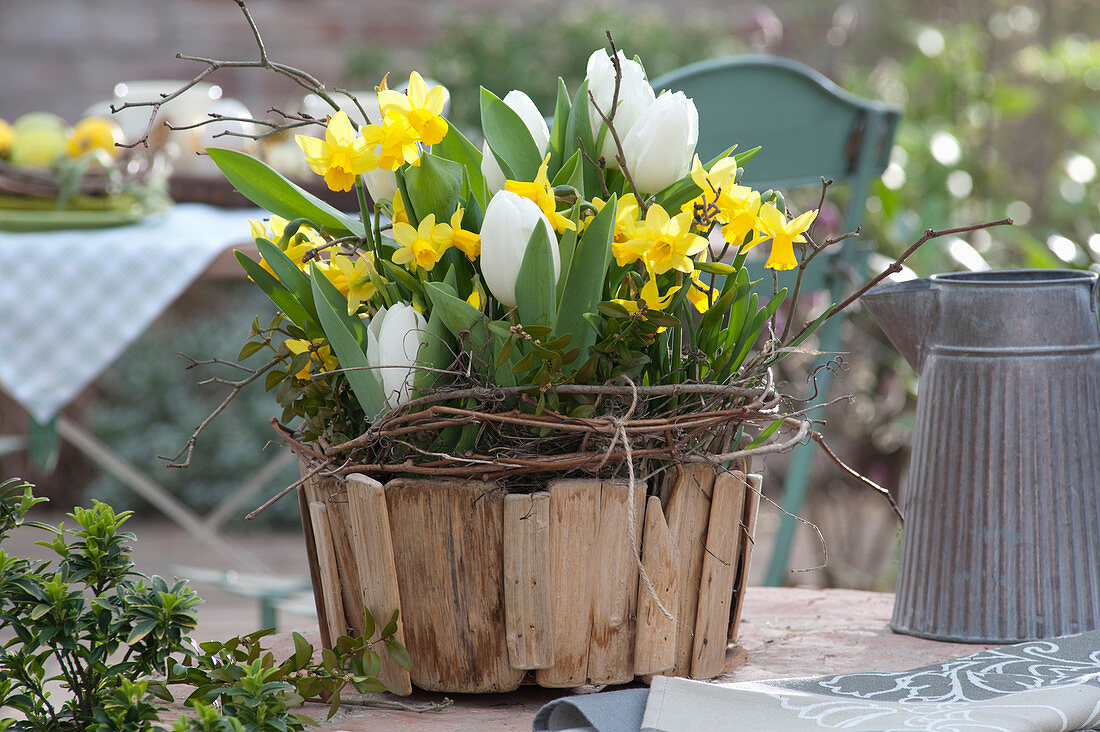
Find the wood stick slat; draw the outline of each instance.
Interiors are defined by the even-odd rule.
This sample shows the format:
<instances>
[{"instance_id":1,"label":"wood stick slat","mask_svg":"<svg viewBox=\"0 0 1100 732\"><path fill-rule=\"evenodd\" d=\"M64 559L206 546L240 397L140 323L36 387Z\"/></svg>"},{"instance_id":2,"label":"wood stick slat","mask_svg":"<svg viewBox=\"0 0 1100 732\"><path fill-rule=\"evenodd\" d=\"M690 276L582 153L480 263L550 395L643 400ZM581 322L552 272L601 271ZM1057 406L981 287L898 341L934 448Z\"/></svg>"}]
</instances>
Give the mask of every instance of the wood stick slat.
<instances>
[{"instance_id":1,"label":"wood stick slat","mask_svg":"<svg viewBox=\"0 0 1100 732\"><path fill-rule=\"evenodd\" d=\"M762 476L758 474L748 474L747 479L749 486L746 492L742 521L743 527L737 577L735 584L731 609L731 619L728 635L728 643L736 643L748 580L751 557L753 551L762 484Z\"/></svg>"},{"instance_id":2,"label":"wood stick slat","mask_svg":"<svg viewBox=\"0 0 1100 732\"><path fill-rule=\"evenodd\" d=\"M357 572L354 582L344 586L361 588L358 595L360 607L369 608L375 621L376 631L372 639L376 638L395 610L400 610L395 638L399 642L406 644L405 614L401 604L388 509L383 487L379 482L364 475L353 474L347 477L346 501L349 531ZM382 668L379 677L393 694L408 695L412 690L409 672L397 665L381 648Z\"/></svg>"},{"instance_id":3,"label":"wood stick slat","mask_svg":"<svg viewBox=\"0 0 1100 732\"><path fill-rule=\"evenodd\" d=\"M678 609L675 613L677 629L676 661L671 673L685 677L690 673L698 598L697 589L701 579L706 533L709 517L710 499L715 477L714 470L709 465L681 465L677 477L672 487L666 511L669 527L678 550L680 598Z\"/></svg>"},{"instance_id":4,"label":"wood stick slat","mask_svg":"<svg viewBox=\"0 0 1100 732\"><path fill-rule=\"evenodd\" d=\"M557 480L550 484L550 540L551 544L550 567L552 623L555 653L553 666L536 671L537 684L547 687L575 687L587 682L594 574L591 570L601 559L594 554L598 532L601 495L601 482L597 480Z\"/></svg>"},{"instance_id":5,"label":"wood stick slat","mask_svg":"<svg viewBox=\"0 0 1100 732\"><path fill-rule=\"evenodd\" d=\"M319 618L319 622L325 622L328 638L335 639L347 632L347 623L343 614L342 590L329 526L327 507L323 502L313 501L308 507L311 522L314 544L324 591L320 593L324 607L324 614Z\"/></svg>"},{"instance_id":6,"label":"wood stick slat","mask_svg":"<svg viewBox=\"0 0 1100 732\"><path fill-rule=\"evenodd\" d=\"M472 693L506 692L518 688L526 672L510 667L506 638L503 575L503 501L486 494L496 488L492 483L397 479L386 485L386 499L389 511L407 648L413 661L412 682L424 690Z\"/></svg>"},{"instance_id":7,"label":"wood stick slat","mask_svg":"<svg viewBox=\"0 0 1100 732\"><path fill-rule=\"evenodd\" d=\"M678 552L663 512L660 496L650 496L646 505L642 552L643 565L661 604L673 614L678 610L680 593ZM667 618L661 611L654 597L643 583L638 583L638 606L634 661L634 673L640 676L658 674L671 670L675 662L676 640L676 618Z\"/></svg>"},{"instance_id":8,"label":"wood stick slat","mask_svg":"<svg viewBox=\"0 0 1100 732\"><path fill-rule=\"evenodd\" d=\"M593 575L593 598L587 678L589 684L623 684L634 678L634 654L638 574L637 565L643 528L646 487L644 483L635 483L631 508L631 491L626 483L606 481L601 484L601 500L596 550L586 569ZM629 528L631 519L634 523L633 542Z\"/></svg>"},{"instance_id":9,"label":"wood stick slat","mask_svg":"<svg viewBox=\"0 0 1100 732\"><path fill-rule=\"evenodd\" d=\"M730 609L738 565L738 555L741 549L741 527L746 489L745 476L739 472L724 472L717 475L713 488L701 577L693 643L691 677L698 679L711 678L721 673L724 663L730 619Z\"/></svg>"},{"instance_id":10,"label":"wood stick slat","mask_svg":"<svg viewBox=\"0 0 1100 732\"><path fill-rule=\"evenodd\" d=\"M304 531L307 560L314 597L322 643L326 647L331 647L335 641L329 631L329 621L325 610L324 593L324 586L316 550L309 505L316 493L310 483L314 478L310 478L303 483L298 490L299 507ZM304 460L299 459L300 467L303 475L308 471Z\"/></svg>"},{"instance_id":11,"label":"wood stick slat","mask_svg":"<svg viewBox=\"0 0 1100 732\"><path fill-rule=\"evenodd\" d=\"M552 667L554 658L550 587L550 493L542 491L530 494L510 494L504 500L503 554L506 633L510 665L517 669L538 669Z\"/></svg>"}]
</instances>

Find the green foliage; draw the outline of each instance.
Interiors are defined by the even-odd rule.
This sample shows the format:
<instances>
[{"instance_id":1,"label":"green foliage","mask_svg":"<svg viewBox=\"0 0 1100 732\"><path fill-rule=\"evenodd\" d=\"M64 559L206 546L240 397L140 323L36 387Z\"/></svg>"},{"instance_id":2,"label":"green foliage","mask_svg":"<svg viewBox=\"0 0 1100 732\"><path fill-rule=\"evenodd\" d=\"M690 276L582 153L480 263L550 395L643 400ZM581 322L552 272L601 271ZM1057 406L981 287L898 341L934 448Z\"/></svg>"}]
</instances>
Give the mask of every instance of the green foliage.
<instances>
[{"instance_id":1,"label":"green foliage","mask_svg":"<svg viewBox=\"0 0 1100 732\"><path fill-rule=\"evenodd\" d=\"M173 654L185 653L184 635L195 627L198 598L183 581L170 585L160 577L144 578L135 574L128 544L134 536L121 530L131 512L116 513L109 505L96 501L91 509L79 508L69 515L79 528L72 532L26 521L27 512L35 504L30 485L14 479L0 483L0 503L4 505L0 542L16 528L27 523L52 534L51 540L39 542L56 553L56 564L19 559L0 549L0 630L11 637L0 652L0 706L7 706L26 716L11 728L34 730L146 730L158 714L156 699L168 695L162 683L154 680ZM69 695L54 705L47 683L61 681Z\"/></svg>"},{"instance_id":2,"label":"green foliage","mask_svg":"<svg viewBox=\"0 0 1100 732\"><path fill-rule=\"evenodd\" d=\"M293 634L295 652L280 664L259 642L273 630L263 630L224 641L209 641L192 650L187 634L195 627L198 597L183 580L170 583L159 577L146 578L133 570L129 543L135 537L120 530L131 515L99 502L69 514L79 527L71 531L27 520L28 511L46 499L34 498L31 485L14 478L0 483L0 543L20 526L49 532L51 539L39 543L58 555L54 564L17 558L0 549L0 632L10 639L0 649L0 706L17 712L24 718L0 720L0 729L40 731L143 732L165 729L158 724L166 709L161 702L174 700L168 686L183 684L195 687L187 700L196 715L179 719L171 729L217 732L295 732L317 724L296 710L307 699L325 699L330 717L339 709L342 691L350 686L361 692L382 692L380 647L405 669L409 664L408 652L396 639L397 611L373 641L343 636L318 655L301 634ZM66 693L63 699L52 699L47 684L60 681ZM365 626L373 631L375 623L368 610Z\"/></svg>"}]
</instances>

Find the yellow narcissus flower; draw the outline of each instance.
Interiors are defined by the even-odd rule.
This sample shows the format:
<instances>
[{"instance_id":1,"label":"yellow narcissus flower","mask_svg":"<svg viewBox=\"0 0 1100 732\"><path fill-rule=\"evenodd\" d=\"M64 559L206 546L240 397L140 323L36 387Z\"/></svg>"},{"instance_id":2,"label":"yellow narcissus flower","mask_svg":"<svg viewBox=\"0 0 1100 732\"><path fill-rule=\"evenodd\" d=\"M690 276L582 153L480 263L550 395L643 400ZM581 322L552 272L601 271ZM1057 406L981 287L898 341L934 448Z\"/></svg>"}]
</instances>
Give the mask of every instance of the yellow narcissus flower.
<instances>
[{"instance_id":1,"label":"yellow narcissus flower","mask_svg":"<svg viewBox=\"0 0 1100 732\"><path fill-rule=\"evenodd\" d=\"M452 237L451 227L447 224L436 224L434 214L429 214L416 229L407 223L395 223L393 227L394 238L403 247L394 252L392 260L397 265L408 265L410 270L414 271L418 268L430 271L439 260L451 243Z\"/></svg>"},{"instance_id":2,"label":"yellow narcissus flower","mask_svg":"<svg viewBox=\"0 0 1100 732\"><path fill-rule=\"evenodd\" d=\"M566 230L576 230L576 224L568 217L561 214L556 211L557 202L551 185L548 179L548 171L549 153L540 166L534 182L526 182L507 180L505 184L505 189L535 202L549 221L553 229L560 233Z\"/></svg>"},{"instance_id":3,"label":"yellow narcissus flower","mask_svg":"<svg viewBox=\"0 0 1100 732\"><path fill-rule=\"evenodd\" d=\"M121 128L115 121L102 117L88 117L79 121L75 126L67 141L67 152L70 157L77 157L94 149L101 149L105 151L112 157L117 156L120 150L115 143L123 142L123 132Z\"/></svg>"},{"instance_id":4,"label":"yellow narcissus flower","mask_svg":"<svg viewBox=\"0 0 1100 732\"><path fill-rule=\"evenodd\" d=\"M426 145L433 145L441 141L448 131L448 123L441 116L446 98L446 90L441 86L436 86L429 89L420 74L414 71L410 75L407 93L400 93L383 87L377 92L380 110L384 116L393 111L401 115L415 132L418 140Z\"/></svg>"},{"instance_id":5,"label":"yellow narcissus flower","mask_svg":"<svg viewBox=\"0 0 1100 732\"><path fill-rule=\"evenodd\" d=\"M311 248L324 245L326 241L308 226L300 226L295 235L289 241L284 251L289 259L304 271L308 268L308 263L303 261L306 254ZM248 220L253 238L258 239L262 238L277 244L281 241L289 222L285 218L272 214L267 225L257 220ZM266 271L274 276L274 272L267 261L261 255L260 264Z\"/></svg>"},{"instance_id":6,"label":"yellow narcissus flower","mask_svg":"<svg viewBox=\"0 0 1100 732\"><path fill-rule=\"evenodd\" d=\"M772 204L768 203L761 206L757 228L758 237L743 248L750 249L765 239L771 239L771 249L765 267L777 270L784 270L796 268L798 263L793 250L793 244L805 242L804 234L816 218L818 210L807 211L790 221Z\"/></svg>"},{"instance_id":7,"label":"yellow narcissus flower","mask_svg":"<svg viewBox=\"0 0 1100 732\"><path fill-rule=\"evenodd\" d=\"M382 170L393 171L407 162L418 166L420 151L417 143L419 136L406 118L393 109L384 114L382 125L369 125L363 128L364 140L371 149L378 148L377 167Z\"/></svg>"},{"instance_id":8,"label":"yellow narcissus flower","mask_svg":"<svg viewBox=\"0 0 1100 732\"><path fill-rule=\"evenodd\" d=\"M699 271L696 270L691 273L691 280L686 297L692 304L700 314L706 313L709 309L716 289L702 283Z\"/></svg>"},{"instance_id":9,"label":"yellow narcissus flower","mask_svg":"<svg viewBox=\"0 0 1100 732\"><path fill-rule=\"evenodd\" d=\"M0 118L0 156L6 156L10 151L15 134L12 126L4 120Z\"/></svg>"},{"instance_id":10,"label":"yellow narcissus flower","mask_svg":"<svg viewBox=\"0 0 1100 732\"><path fill-rule=\"evenodd\" d=\"M669 306L674 295L682 288L679 284L669 288L664 295L660 294L654 273L647 268L650 277L639 292L640 300L616 299L612 300L632 314L641 309L639 304L644 303L647 310L654 310L663 311ZM662 327L656 332L663 332L666 328Z\"/></svg>"},{"instance_id":11,"label":"yellow narcissus flower","mask_svg":"<svg viewBox=\"0 0 1100 732\"><path fill-rule=\"evenodd\" d=\"M696 204L713 204L718 211L714 217L721 226L723 237L733 245L740 246L748 233L754 229L760 207L760 193L750 188L736 184L737 163L734 158L726 157L714 164L709 172L705 170L696 155L691 173L692 180L702 191L701 195L683 206L682 211L694 214Z\"/></svg>"},{"instance_id":12,"label":"yellow narcissus flower","mask_svg":"<svg viewBox=\"0 0 1100 732\"><path fill-rule=\"evenodd\" d=\"M463 229L461 225L464 214L464 207L458 207L452 216L450 222L452 234L452 244L461 251L472 261L479 257L481 248L480 238L478 234Z\"/></svg>"},{"instance_id":13,"label":"yellow narcissus flower","mask_svg":"<svg viewBox=\"0 0 1100 732\"><path fill-rule=\"evenodd\" d=\"M358 310L361 304L369 301L378 291L371 276L378 277L373 253L362 253L354 259L344 254L336 254L328 262L329 267L325 273L333 283L348 299L348 314L352 315Z\"/></svg>"},{"instance_id":14,"label":"yellow narcissus flower","mask_svg":"<svg viewBox=\"0 0 1100 732\"><path fill-rule=\"evenodd\" d=\"M330 346L322 339L317 339L310 341L298 339L287 339L286 346L293 355L309 352L311 357L304 367L294 375L300 380L308 380L315 362L320 365L322 371L331 371L337 369L339 365L336 357L332 354Z\"/></svg>"},{"instance_id":15,"label":"yellow narcissus flower","mask_svg":"<svg viewBox=\"0 0 1100 732\"><path fill-rule=\"evenodd\" d=\"M324 140L303 135L296 135L295 140L306 156L309 167L316 173L323 176L328 187L334 191L349 191L360 174L377 165L378 156L366 139L356 134L346 113L341 110L329 119Z\"/></svg>"},{"instance_id":16,"label":"yellow narcissus flower","mask_svg":"<svg viewBox=\"0 0 1100 732\"><path fill-rule=\"evenodd\" d=\"M484 306L484 298L479 288L475 288L466 300L466 302L478 310L482 310Z\"/></svg>"},{"instance_id":17,"label":"yellow narcissus flower","mask_svg":"<svg viewBox=\"0 0 1100 732\"><path fill-rule=\"evenodd\" d=\"M402 195L401 196L400 190L395 190L393 200L392 198L393 212L392 219L394 223L409 223L409 222Z\"/></svg>"},{"instance_id":18,"label":"yellow narcissus flower","mask_svg":"<svg viewBox=\"0 0 1100 732\"><path fill-rule=\"evenodd\" d=\"M646 266L656 274L662 274L673 268L684 273L691 273L694 267L691 257L704 250L708 244L706 239L691 232L692 216L685 212L672 217L659 205L650 205L643 226L639 226L637 238L623 245L626 250L640 258L644 259Z\"/></svg>"}]
</instances>

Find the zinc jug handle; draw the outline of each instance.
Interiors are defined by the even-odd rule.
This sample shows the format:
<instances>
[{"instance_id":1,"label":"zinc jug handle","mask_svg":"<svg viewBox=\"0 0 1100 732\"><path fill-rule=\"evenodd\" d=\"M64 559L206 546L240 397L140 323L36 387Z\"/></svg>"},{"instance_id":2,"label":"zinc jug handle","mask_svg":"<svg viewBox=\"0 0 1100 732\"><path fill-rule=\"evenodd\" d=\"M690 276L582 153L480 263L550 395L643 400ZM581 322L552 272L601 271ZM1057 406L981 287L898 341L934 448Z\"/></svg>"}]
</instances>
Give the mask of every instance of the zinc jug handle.
<instances>
[{"instance_id":1,"label":"zinc jug handle","mask_svg":"<svg viewBox=\"0 0 1100 732\"><path fill-rule=\"evenodd\" d=\"M1091 311L1095 314L1098 310L1098 293L1100 293L1100 277L1093 279L1090 294L1090 301Z\"/></svg>"}]
</instances>

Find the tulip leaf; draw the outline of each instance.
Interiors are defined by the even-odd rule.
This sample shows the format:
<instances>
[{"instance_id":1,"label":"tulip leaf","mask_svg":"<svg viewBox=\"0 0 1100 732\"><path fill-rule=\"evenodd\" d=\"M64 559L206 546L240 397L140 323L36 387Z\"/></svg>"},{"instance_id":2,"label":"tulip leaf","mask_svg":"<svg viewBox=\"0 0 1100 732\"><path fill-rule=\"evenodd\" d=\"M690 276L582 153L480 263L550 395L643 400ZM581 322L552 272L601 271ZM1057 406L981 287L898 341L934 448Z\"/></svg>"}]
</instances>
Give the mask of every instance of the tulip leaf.
<instances>
[{"instance_id":1,"label":"tulip leaf","mask_svg":"<svg viewBox=\"0 0 1100 732\"><path fill-rule=\"evenodd\" d=\"M331 233L338 234L352 234L359 237L366 236L362 222L340 211L291 182L266 164L245 153L229 149L207 148L210 157L224 175L240 193L261 208L287 219L306 218Z\"/></svg>"},{"instance_id":2,"label":"tulip leaf","mask_svg":"<svg viewBox=\"0 0 1100 732\"><path fill-rule=\"evenodd\" d=\"M571 106L567 88L560 76L558 82L557 96L552 124L549 149L551 156L548 167L549 177L553 178L567 157L565 153L566 147L566 132Z\"/></svg>"},{"instance_id":3,"label":"tulip leaf","mask_svg":"<svg viewBox=\"0 0 1100 732\"><path fill-rule=\"evenodd\" d=\"M411 202L408 186L403 171L399 168L395 171L396 192L400 194L408 221L414 228L419 226L420 217Z\"/></svg>"},{"instance_id":4,"label":"tulip leaf","mask_svg":"<svg viewBox=\"0 0 1100 732\"><path fill-rule=\"evenodd\" d=\"M305 308L294 296L291 292L272 275L263 269L261 265L242 252L235 250L234 254L241 266L249 277L290 320L304 328L306 322L310 317Z\"/></svg>"},{"instance_id":5,"label":"tulip leaf","mask_svg":"<svg viewBox=\"0 0 1100 732\"><path fill-rule=\"evenodd\" d=\"M408 167L404 172L405 191L409 194L406 204L410 201L420 221L431 214L435 215L436 223L448 223L451 216L457 207L462 187L462 176L463 168L460 163L429 153L424 153L420 158L419 165Z\"/></svg>"},{"instance_id":6,"label":"tulip leaf","mask_svg":"<svg viewBox=\"0 0 1100 732\"><path fill-rule=\"evenodd\" d=\"M554 326L557 316L556 282L552 247L557 245L551 242L545 226L536 224L529 239L518 273L515 285L516 300L521 323L525 325L537 325Z\"/></svg>"},{"instance_id":7,"label":"tulip leaf","mask_svg":"<svg viewBox=\"0 0 1100 732\"><path fill-rule=\"evenodd\" d=\"M424 283L425 292L432 305L433 314L438 312L444 325L464 347L468 351L479 358L477 365L482 366L482 372L489 373L494 366L495 358L507 337L494 331L492 324L483 313L458 296L454 288L445 283L430 281ZM509 364L495 370L497 384L504 386L515 386L515 379L511 374Z\"/></svg>"},{"instance_id":8,"label":"tulip leaf","mask_svg":"<svg viewBox=\"0 0 1100 732\"><path fill-rule=\"evenodd\" d=\"M377 376L370 366L363 348L354 334L346 326L346 307L332 307L323 290L322 281L327 282L327 278L314 267L311 281L321 325L348 382L355 396L368 418L373 420L386 409L386 400Z\"/></svg>"},{"instance_id":9,"label":"tulip leaf","mask_svg":"<svg viewBox=\"0 0 1100 732\"><path fill-rule=\"evenodd\" d=\"M577 227L572 230L567 230L563 232L558 242L560 265L560 275L558 279L556 290L556 298L560 304L576 248L577 238L577 231L580 227L579 223L580 209L579 205L575 205L570 213L570 218Z\"/></svg>"},{"instance_id":10,"label":"tulip leaf","mask_svg":"<svg viewBox=\"0 0 1100 732\"><path fill-rule=\"evenodd\" d=\"M580 152L579 150L573 153L563 164L553 177L551 183L555 187L561 185L571 185L579 190L583 187L583 181L581 177L584 172L579 168L582 164Z\"/></svg>"},{"instance_id":11,"label":"tulip leaf","mask_svg":"<svg viewBox=\"0 0 1100 732\"><path fill-rule=\"evenodd\" d=\"M268 240L261 238L256 238L256 243L259 253L272 269L278 279L301 304L313 319L317 321L317 314L314 305L310 282L310 278L280 249Z\"/></svg>"},{"instance_id":12,"label":"tulip leaf","mask_svg":"<svg viewBox=\"0 0 1100 732\"><path fill-rule=\"evenodd\" d=\"M573 99L566 131L566 144L562 155L567 160L573 153L583 149L592 160L598 159L600 151L595 146L589 114L588 81L586 80L580 87ZM582 193L585 198L590 198L601 190L599 177L602 172L586 161L582 161L583 181Z\"/></svg>"},{"instance_id":13,"label":"tulip leaf","mask_svg":"<svg viewBox=\"0 0 1100 732\"><path fill-rule=\"evenodd\" d=\"M596 313L602 297L604 282L611 259L611 248L617 204L617 200L613 195L600 212L589 222L572 255L568 272L563 271L563 277L567 279L561 297L555 329L556 335L573 334L572 345L586 354L595 341L595 333L586 324L586 313Z\"/></svg>"},{"instance_id":14,"label":"tulip leaf","mask_svg":"<svg viewBox=\"0 0 1100 732\"><path fill-rule=\"evenodd\" d=\"M486 206L487 192L483 175L481 171L482 153L461 133L455 125L449 125L448 131L443 140L432 147L431 153L440 157L460 164L465 172L470 191L477 200L481 207Z\"/></svg>"},{"instance_id":15,"label":"tulip leaf","mask_svg":"<svg viewBox=\"0 0 1100 732\"><path fill-rule=\"evenodd\" d=\"M361 348L365 350L367 342L366 327L360 317L356 314L348 314L348 300L315 265L311 265L311 277L308 278L313 286L314 299L319 315L320 303L316 301L316 292L319 290L327 303L337 312L347 331L351 333Z\"/></svg>"},{"instance_id":16,"label":"tulip leaf","mask_svg":"<svg viewBox=\"0 0 1100 732\"><path fill-rule=\"evenodd\" d=\"M539 149L526 125L520 116L492 92L482 87L480 104L483 133L490 149L496 157L506 177L513 180L534 181L542 161Z\"/></svg>"},{"instance_id":17,"label":"tulip leaf","mask_svg":"<svg viewBox=\"0 0 1100 732\"><path fill-rule=\"evenodd\" d=\"M417 368L414 373L413 386L413 396L422 396L438 386L444 374L439 371L448 368L454 359L455 350L451 344L452 340L439 311L433 308L427 322L426 332L422 335L420 344L416 357Z\"/></svg>"}]
</instances>

